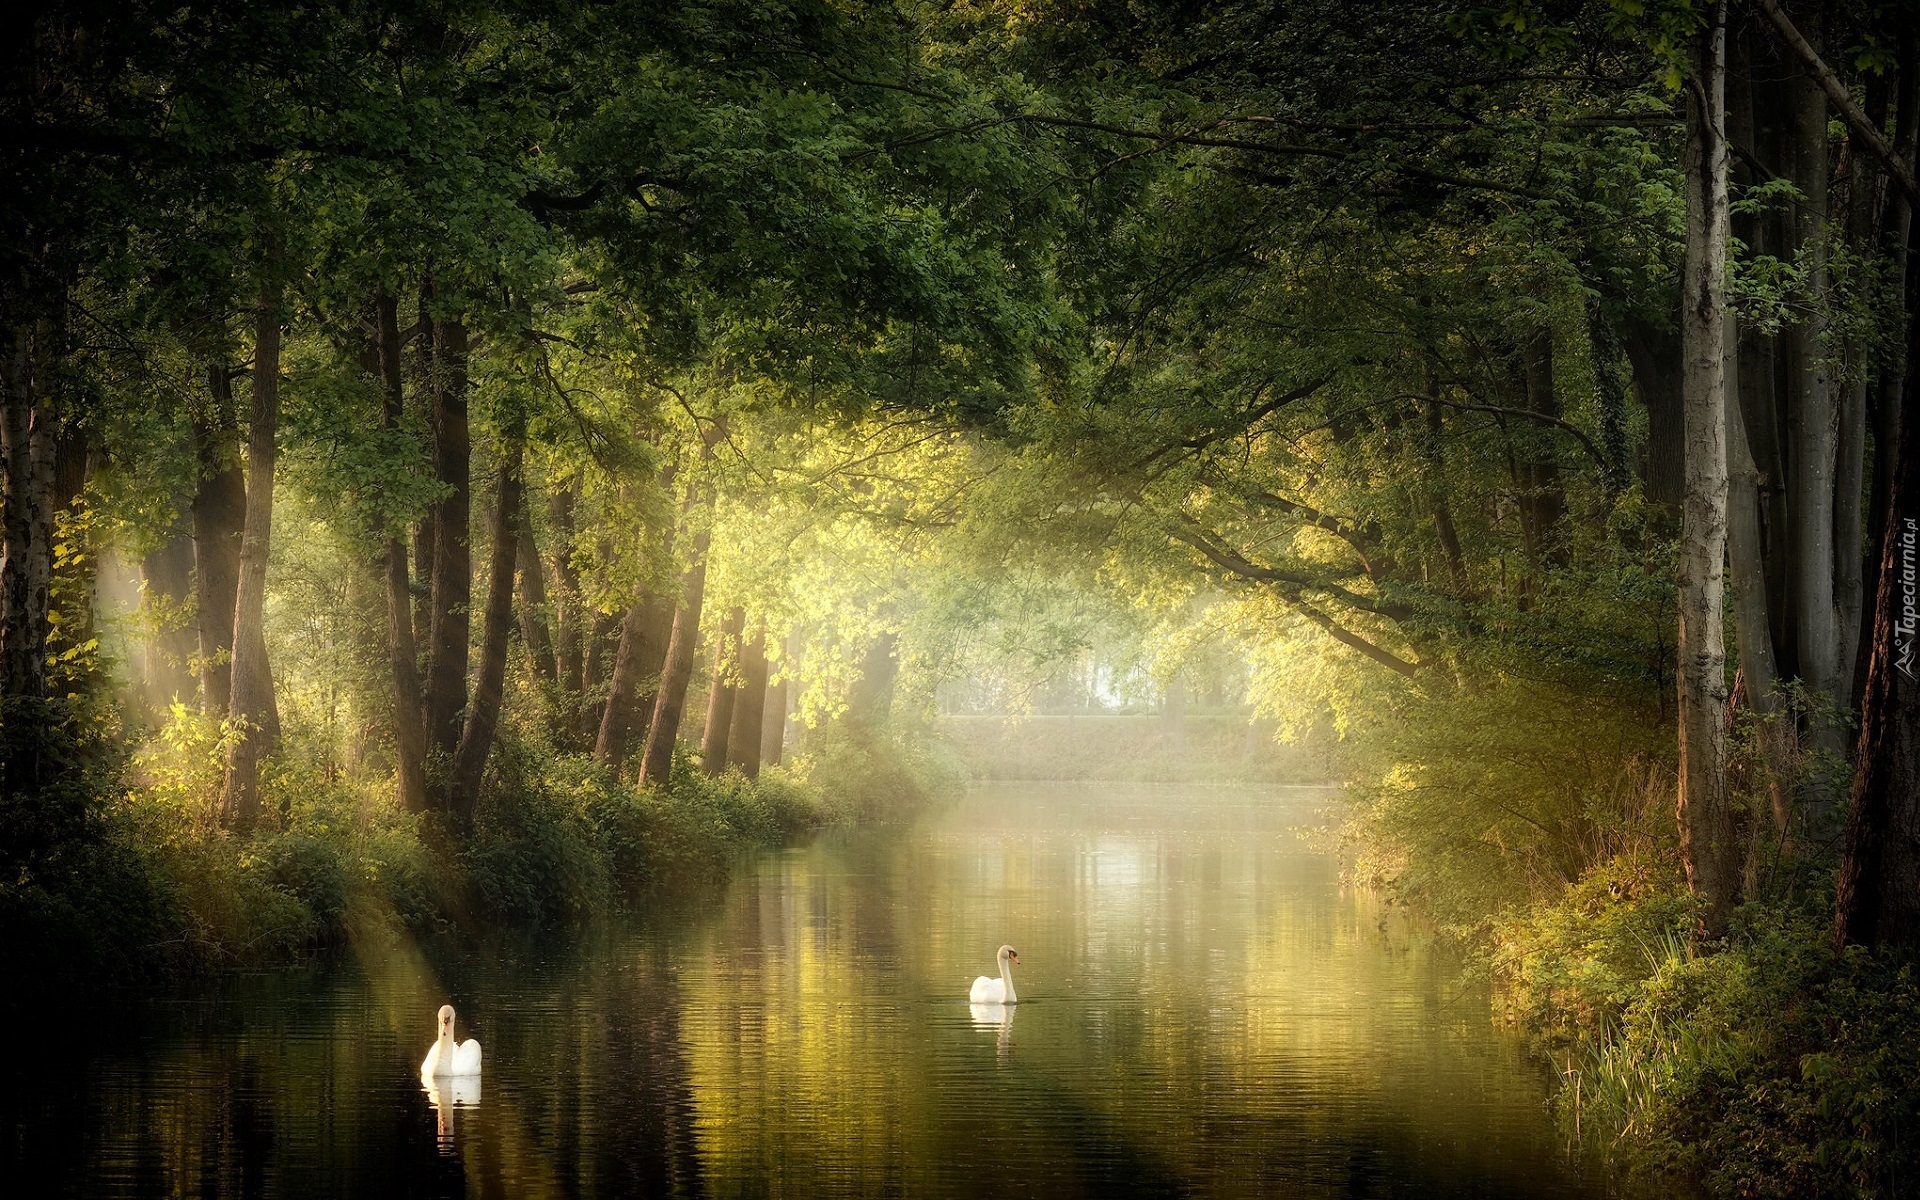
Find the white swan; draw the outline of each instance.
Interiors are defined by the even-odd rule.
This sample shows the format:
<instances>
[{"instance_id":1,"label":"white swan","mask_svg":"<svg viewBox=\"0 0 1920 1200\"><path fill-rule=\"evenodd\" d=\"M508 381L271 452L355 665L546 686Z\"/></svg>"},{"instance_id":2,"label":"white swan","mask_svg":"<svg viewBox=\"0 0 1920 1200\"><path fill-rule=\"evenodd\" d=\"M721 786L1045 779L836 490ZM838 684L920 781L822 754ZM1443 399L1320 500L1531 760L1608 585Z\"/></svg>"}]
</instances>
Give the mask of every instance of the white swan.
<instances>
[{"instance_id":1,"label":"white swan","mask_svg":"<svg viewBox=\"0 0 1920 1200\"><path fill-rule=\"evenodd\" d=\"M451 1005L443 1005L438 1012L439 1035L420 1067L422 1076L429 1079L445 1076L467 1076L480 1074L482 1061L481 1045L476 1040L470 1039L463 1043L456 1043L454 1036L455 1011Z\"/></svg>"},{"instance_id":2,"label":"white swan","mask_svg":"<svg viewBox=\"0 0 1920 1200\"><path fill-rule=\"evenodd\" d=\"M971 986L969 998L971 1004L1017 1004L1011 968L1019 962L1018 953L1009 945L1004 945L997 951L997 959L1000 971L1000 979L983 976L977 977Z\"/></svg>"}]
</instances>

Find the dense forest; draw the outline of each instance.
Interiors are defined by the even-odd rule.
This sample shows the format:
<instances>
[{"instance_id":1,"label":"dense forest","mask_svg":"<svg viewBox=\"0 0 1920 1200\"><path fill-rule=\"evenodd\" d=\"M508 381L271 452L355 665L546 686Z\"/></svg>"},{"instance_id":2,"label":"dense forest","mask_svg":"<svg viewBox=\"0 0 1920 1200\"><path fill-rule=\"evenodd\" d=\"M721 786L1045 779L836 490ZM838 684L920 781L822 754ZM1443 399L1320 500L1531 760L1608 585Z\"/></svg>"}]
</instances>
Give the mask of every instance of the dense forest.
<instances>
[{"instance_id":1,"label":"dense forest","mask_svg":"<svg viewBox=\"0 0 1920 1200\"><path fill-rule=\"evenodd\" d=\"M1716 1195L1898 1195L1919 1173L1920 705L1914 674L1920 446L1912 429L1920 11L1860 0L843 4L798 0L71 3L12 12L0 96L4 559L0 561L0 942L7 979L57 989L286 956L330 943L359 921L421 926L565 921L646 903L674 880L717 875L735 848L913 810L955 783L934 713L961 680L1018 703L1093 654L1154 704L1224 685L1272 738L1319 747L1342 783L1353 877L1431 922L1563 1078L1568 1126L1634 1162L1696 1172Z\"/></svg>"}]
</instances>

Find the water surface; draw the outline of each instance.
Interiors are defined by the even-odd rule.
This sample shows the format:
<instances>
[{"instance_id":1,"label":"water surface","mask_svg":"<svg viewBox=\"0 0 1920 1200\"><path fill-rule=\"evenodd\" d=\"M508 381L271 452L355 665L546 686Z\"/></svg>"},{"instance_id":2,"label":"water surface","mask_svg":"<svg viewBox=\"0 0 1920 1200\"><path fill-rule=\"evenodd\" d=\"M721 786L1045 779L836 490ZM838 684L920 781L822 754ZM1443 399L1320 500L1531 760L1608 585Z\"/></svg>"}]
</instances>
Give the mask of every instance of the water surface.
<instances>
[{"instance_id":1,"label":"water surface","mask_svg":"<svg viewBox=\"0 0 1920 1200\"><path fill-rule=\"evenodd\" d=\"M360 945L306 971L227 979L190 997L157 997L32 1039L0 1069L0 1180L83 1196L1007 1196L1580 1197L1606 1194L1569 1159L1546 1108L1547 1078L1407 922L1339 883L1335 860L1298 829L1315 823L1321 791L997 784L903 831L838 834L747 862L723 896L684 914L585 936ZM416 1074L444 999L487 1050L479 1086L429 1094ZM969 1008L966 990L1004 941L1017 947L1019 1005L1006 1013Z\"/></svg>"}]
</instances>

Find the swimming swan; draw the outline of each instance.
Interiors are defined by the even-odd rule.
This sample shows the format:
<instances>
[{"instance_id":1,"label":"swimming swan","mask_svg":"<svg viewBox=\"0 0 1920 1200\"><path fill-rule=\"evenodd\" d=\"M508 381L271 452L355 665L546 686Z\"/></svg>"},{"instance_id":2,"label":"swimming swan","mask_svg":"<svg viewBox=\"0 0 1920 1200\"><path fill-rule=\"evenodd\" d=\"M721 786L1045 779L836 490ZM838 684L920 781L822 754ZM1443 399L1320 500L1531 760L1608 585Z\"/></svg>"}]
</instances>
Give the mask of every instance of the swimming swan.
<instances>
[{"instance_id":1,"label":"swimming swan","mask_svg":"<svg viewBox=\"0 0 1920 1200\"><path fill-rule=\"evenodd\" d=\"M477 1040L470 1039L463 1043L456 1043L454 1036L455 1011L451 1005L443 1005L438 1012L439 1035L422 1064L421 1073L423 1077L458 1076L478 1075L481 1071L482 1055L481 1047Z\"/></svg>"},{"instance_id":2,"label":"swimming swan","mask_svg":"<svg viewBox=\"0 0 1920 1200\"><path fill-rule=\"evenodd\" d=\"M1012 980L1011 967L1019 962L1018 954L1010 945L1003 945L996 954L1001 974L999 979L982 976L976 978L971 987L969 999L971 1004L1015 1004L1017 1000Z\"/></svg>"}]
</instances>

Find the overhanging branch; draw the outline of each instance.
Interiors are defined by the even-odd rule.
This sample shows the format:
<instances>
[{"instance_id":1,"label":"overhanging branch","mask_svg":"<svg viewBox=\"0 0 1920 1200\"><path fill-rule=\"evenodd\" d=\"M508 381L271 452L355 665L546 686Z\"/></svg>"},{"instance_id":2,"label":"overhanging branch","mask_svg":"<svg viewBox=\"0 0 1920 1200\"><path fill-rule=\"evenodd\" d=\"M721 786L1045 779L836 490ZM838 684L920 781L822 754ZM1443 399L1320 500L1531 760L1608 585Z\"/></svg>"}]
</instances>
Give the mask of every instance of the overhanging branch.
<instances>
[{"instance_id":1,"label":"overhanging branch","mask_svg":"<svg viewBox=\"0 0 1920 1200\"><path fill-rule=\"evenodd\" d=\"M1920 186L1909 163L1905 162L1853 100L1851 94L1774 0L1759 0L1760 5L1782 39L1800 60L1842 116L1850 130L1889 171L1911 204L1920 209Z\"/></svg>"}]
</instances>

